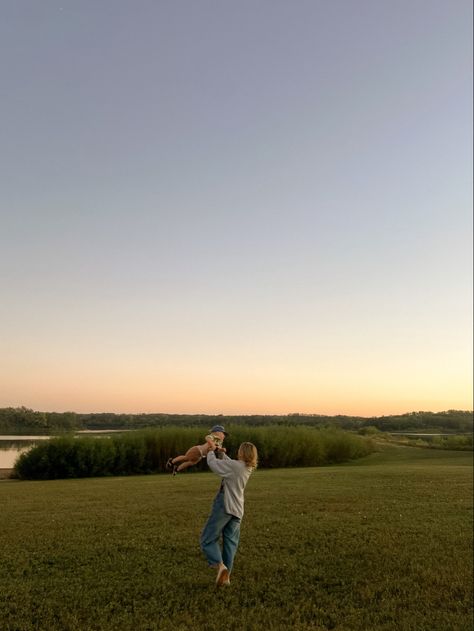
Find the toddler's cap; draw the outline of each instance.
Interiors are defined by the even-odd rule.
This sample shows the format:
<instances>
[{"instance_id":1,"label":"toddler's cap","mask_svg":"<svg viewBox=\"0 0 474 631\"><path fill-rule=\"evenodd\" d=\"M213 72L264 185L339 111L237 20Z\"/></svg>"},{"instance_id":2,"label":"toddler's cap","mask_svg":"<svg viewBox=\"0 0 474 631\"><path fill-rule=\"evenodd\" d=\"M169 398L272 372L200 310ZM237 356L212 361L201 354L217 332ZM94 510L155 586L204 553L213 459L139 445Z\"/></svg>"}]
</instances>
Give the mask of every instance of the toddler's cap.
<instances>
[{"instance_id":1,"label":"toddler's cap","mask_svg":"<svg viewBox=\"0 0 474 631\"><path fill-rule=\"evenodd\" d=\"M219 425L215 425L210 429L211 433L216 432L221 432L226 436L228 436L228 434L225 430L223 426Z\"/></svg>"}]
</instances>

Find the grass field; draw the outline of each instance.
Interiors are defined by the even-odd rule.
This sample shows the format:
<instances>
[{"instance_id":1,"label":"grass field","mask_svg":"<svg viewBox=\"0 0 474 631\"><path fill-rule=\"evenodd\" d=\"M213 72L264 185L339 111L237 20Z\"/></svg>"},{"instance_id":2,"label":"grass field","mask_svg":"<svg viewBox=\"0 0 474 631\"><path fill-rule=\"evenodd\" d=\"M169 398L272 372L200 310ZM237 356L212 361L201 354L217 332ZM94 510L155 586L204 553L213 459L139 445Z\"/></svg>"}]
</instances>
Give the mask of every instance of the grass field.
<instances>
[{"instance_id":1,"label":"grass field","mask_svg":"<svg viewBox=\"0 0 474 631\"><path fill-rule=\"evenodd\" d=\"M296 629L364 631L471 631L472 619L472 453L385 446L382 451L349 464L319 468L259 470L249 479L241 540L230 587L215 590L214 571L208 569L198 546L199 535L219 483L213 473L172 476L161 475L38 482L0 481L0 631L179 630L271 630Z\"/></svg>"}]
</instances>

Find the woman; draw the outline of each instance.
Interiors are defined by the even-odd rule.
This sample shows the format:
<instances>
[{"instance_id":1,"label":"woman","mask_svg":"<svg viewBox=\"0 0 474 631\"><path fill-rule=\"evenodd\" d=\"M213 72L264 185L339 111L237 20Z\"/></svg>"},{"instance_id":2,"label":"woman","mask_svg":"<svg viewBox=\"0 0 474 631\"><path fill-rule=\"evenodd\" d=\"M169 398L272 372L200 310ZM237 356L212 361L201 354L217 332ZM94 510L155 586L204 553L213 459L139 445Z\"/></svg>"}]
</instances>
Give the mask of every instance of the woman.
<instances>
[{"instance_id":1,"label":"woman","mask_svg":"<svg viewBox=\"0 0 474 631\"><path fill-rule=\"evenodd\" d=\"M214 501L211 513L204 527L200 540L201 548L205 555L210 567L217 569L216 585L221 586L230 584L230 575L239 542L241 521L244 511L244 489L251 474L257 465L257 449L252 443L246 442L240 445L238 452L237 460L233 460L223 453L218 461L213 450L209 451L207 455L207 462L211 470L222 477L220 489ZM219 544L221 534L223 541L222 552Z\"/></svg>"}]
</instances>

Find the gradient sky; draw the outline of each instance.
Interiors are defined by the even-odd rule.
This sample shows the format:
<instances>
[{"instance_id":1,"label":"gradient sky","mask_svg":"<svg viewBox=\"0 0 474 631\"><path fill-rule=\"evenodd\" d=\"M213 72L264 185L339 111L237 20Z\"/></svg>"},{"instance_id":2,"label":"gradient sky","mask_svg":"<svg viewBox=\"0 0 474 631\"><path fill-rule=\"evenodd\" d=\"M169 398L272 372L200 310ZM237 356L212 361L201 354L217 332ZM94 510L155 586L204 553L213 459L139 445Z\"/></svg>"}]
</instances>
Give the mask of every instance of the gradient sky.
<instances>
[{"instance_id":1,"label":"gradient sky","mask_svg":"<svg viewBox=\"0 0 474 631\"><path fill-rule=\"evenodd\" d=\"M75 0L3 0L0 4L0 246L1 268L0 407L25 405L40 410L203 413L302 413L378 415L417 410L472 409L472 6L470 0Z\"/></svg>"}]
</instances>

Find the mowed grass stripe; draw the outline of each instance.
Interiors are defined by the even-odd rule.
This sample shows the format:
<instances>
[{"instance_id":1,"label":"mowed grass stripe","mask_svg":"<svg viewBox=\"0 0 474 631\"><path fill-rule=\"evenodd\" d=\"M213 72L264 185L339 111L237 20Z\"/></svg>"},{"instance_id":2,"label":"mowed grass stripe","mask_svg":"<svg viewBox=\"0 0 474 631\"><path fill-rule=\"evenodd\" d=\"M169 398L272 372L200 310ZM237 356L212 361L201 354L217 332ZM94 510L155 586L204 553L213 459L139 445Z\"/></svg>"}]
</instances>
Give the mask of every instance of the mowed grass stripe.
<instances>
[{"instance_id":1,"label":"mowed grass stripe","mask_svg":"<svg viewBox=\"0 0 474 631\"><path fill-rule=\"evenodd\" d=\"M230 589L215 591L213 571L207 569L197 543L219 481L213 474L104 478L42 482L0 482L0 629L8 631L39 630L67 630L242 629L306 629L439 631L472 629L472 453L390 447L352 464L320 468L257 470L248 483L241 541Z\"/></svg>"}]
</instances>

